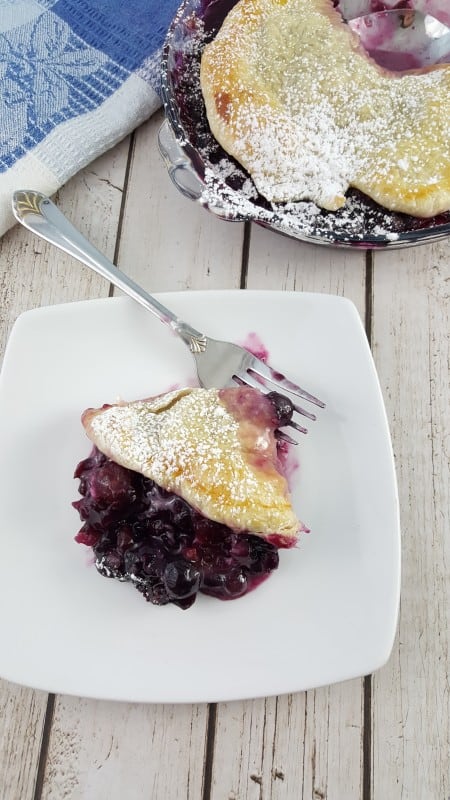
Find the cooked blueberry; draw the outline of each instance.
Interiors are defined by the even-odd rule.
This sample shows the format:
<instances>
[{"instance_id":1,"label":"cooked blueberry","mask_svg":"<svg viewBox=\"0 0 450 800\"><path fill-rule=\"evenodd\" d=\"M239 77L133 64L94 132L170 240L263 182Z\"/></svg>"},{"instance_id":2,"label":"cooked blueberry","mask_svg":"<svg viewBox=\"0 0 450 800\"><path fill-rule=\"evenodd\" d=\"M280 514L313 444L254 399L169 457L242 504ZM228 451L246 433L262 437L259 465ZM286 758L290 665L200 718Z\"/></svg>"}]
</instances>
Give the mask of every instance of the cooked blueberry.
<instances>
[{"instance_id":1,"label":"cooked blueberry","mask_svg":"<svg viewBox=\"0 0 450 800\"><path fill-rule=\"evenodd\" d=\"M289 398L276 392L269 392L266 396L272 403L275 413L277 421L277 427L281 427L287 425L291 420L294 409L293 405Z\"/></svg>"},{"instance_id":2,"label":"cooked blueberry","mask_svg":"<svg viewBox=\"0 0 450 800\"><path fill-rule=\"evenodd\" d=\"M170 554L174 556L179 554L181 551L183 546L183 542L181 536L181 532L169 526L167 526L164 531L160 536L160 539L162 544Z\"/></svg>"},{"instance_id":3,"label":"cooked blueberry","mask_svg":"<svg viewBox=\"0 0 450 800\"><path fill-rule=\"evenodd\" d=\"M147 599L151 601L154 605L164 605L170 602L170 598L167 591L166 587L162 581L157 581L152 585L151 590L148 594Z\"/></svg>"},{"instance_id":4,"label":"cooked blueberry","mask_svg":"<svg viewBox=\"0 0 450 800\"><path fill-rule=\"evenodd\" d=\"M196 599L197 595L198 594L194 593L182 599L172 599L172 603L176 605L182 609L185 610L192 606Z\"/></svg>"},{"instance_id":5,"label":"cooked blueberry","mask_svg":"<svg viewBox=\"0 0 450 800\"><path fill-rule=\"evenodd\" d=\"M85 523L75 537L75 540L79 543L81 543L91 547L95 546L98 543L100 535L99 533L91 528Z\"/></svg>"},{"instance_id":6,"label":"cooked blueberry","mask_svg":"<svg viewBox=\"0 0 450 800\"><path fill-rule=\"evenodd\" d=\"M180 508L174 513L172 522L176 529L178 529L183 535L185 539L189 539L193 537L194 531L192 519L191 514L187 506L184 508Z\"/></svg>"},{"instance_id":7,"label":"cooked blueberry","mask_svg":"<svg viewBox=\"0 0 450 800\"><path fill-rule=\"evenodd\" d=\"M159 577L162 573L166 565L165 552L152 542L131 546L125 553L124 559L126 571L132 575L140 576L145 578L149 576L155 577Z\"/></svg>"},{"instance_id":8,"label":"cooked blueberry","mask_svg":"<svg viewBox=\"0 0 450 800\"><path fill-rule=\"evenodd\" d=\"M133 542L136 543L141 542L147 539L152 532L152 521L145 516L139 515L139 518L134 520L128 516L128 522L131 522L132 530L132 534Z\"/></svg>"},{"instance_id":9,"label":"cooked blueberry","mask_svg":"<svg viewBox=\"0 0 450 800\"><path fill-rule=\"evenodd\" d=\"M165 605L169 603L170 599L164 586L160 581L154 581L150 580L144 581L139 581L132 578L132 580L137 589L142 593L146 600L155 605Z\"/></svg>"},{"instance_id":10,"label":"cooked blueberry","mask_svg":"<svg viewBox=\"0 0 450 800\"><path fill-rule=\"evenodd\" d=\"M133 533L132 528L128 525L124 524L117 529L116 535L117 547L120 551L124 552L128 547L133 544Z\"/></svg>"},{"instance_id":11,"label":"cooked blueberry","mask_svg":"<svg viewBox=\"0 0 450 800\"><path fill-rule=\"evenodd\" d=\"M204 593L223 598L226 596L226 591L225 586L226 582L226 578L225 574L218 572L204 574L201 585L201 589Z\"/></svg>"},{"instance_id":12,"label":"cooked blueberry","mask_svg":"<svg viewBox=\"0 0 450 800\"><path fill-rule=\"evenodd\" d=\"M197 566L183 560L178 560L168 563L164 571L163 580L169 595L173 598L182 599L196 593L199 590L201 573Z\"/></svg>"},{"instance_id":13,"label":"cooked blueberry","mask_svg":"<svg viewBox=\"0 0 450 800\"><path fill-rule=\"evenodd\" d=\"M123 559L119 552L114 550L107 553L100 558L97 558L96 563L96 567L101 574L107 577L117 578L122 580L126 579Z\"/></svg>"},{"instance_id":14,"label":"cooked blueberry","mask_svg":"<svg viewBox=\"0 0 450 800\"><path fill-rule=\"evenodd\" d=\"M256 574L260 574L271 571L278 566L279 559L278 552L274 546L257 537L253 537L250 542L249 553L249 566L252 573Z\"/></svg>"},{"instance_id":15,"label":"cooked blueberry","mask_svg":"<svg viewBox=\"0 0 450 800\"><path fill-rule=\"evenodd\" d=\"M74 473L74 477L83 479L85 474L96 468L107 460L106 456L102 453L95 447L94 447L89 457L81 461L78 465Z\"/></svg>"},{"instance_id":16,"label":"cooked blueberry","mask_svg":"<svg viewBox=\"0 0 450 800\"><path fill-rule=\"evenodd\" d=\"M236 558L245 563L249 558L251 546L247 537L242 536L244 535L235 537L235 540L232 545L232 555Z\"/></svg>"},{"instance_id":17,"label":"cooked blueberry","mask_svg":"<svg viewBox=\"0 0 450 800\"><path fill-rule=\"evenodd\" d=\"M225 585L224 587L228 595L233 598L243 595L247 590L247 579L243 569L235 568L226 575Z\"/></svg>"},{"instance_id":18,"label":"cooked blueberry","mask_svg":"<svg viewBox=\"0 0 450 800\"><path fill-rule=\"evenodd\" d=\"M94 501L99 505L104 507L113 503L115 506L129 504L135 501L135 491L130 476L117 464L109 460L94 471L92 470L89 481L89 487L90 493Z\"/></svg>"},{"instance_id":19,"label":"cooked blueberry","mask_svg":"<svg viewBox=\"0 0 450 800\"><path fill-rule=\"evenodd\" d=\"M261 574L266 574L278 568L279 562L279 555L277 550L273 547L272 549L268 549L264 555L260 560L260 570Z\"/></svg>"}]
</instances>

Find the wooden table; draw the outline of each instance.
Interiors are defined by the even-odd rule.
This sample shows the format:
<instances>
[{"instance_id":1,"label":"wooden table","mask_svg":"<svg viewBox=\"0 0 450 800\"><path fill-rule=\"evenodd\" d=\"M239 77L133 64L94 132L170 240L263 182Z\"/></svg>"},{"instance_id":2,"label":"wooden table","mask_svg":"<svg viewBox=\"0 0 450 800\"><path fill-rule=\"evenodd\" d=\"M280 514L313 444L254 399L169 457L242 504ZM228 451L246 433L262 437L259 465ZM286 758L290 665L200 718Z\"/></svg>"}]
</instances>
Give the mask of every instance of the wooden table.
<instances>
[{"instance_id":1,"label":"wooden table","mask_svg":"<svg viewBox=\"0 0 450 800\"><path fill-rule=\"evenodd\" d=\"M347 296L355 303L363 319L379 373L391 428L399 485L403 539L402 596L397 639L389 663L374 675L296 695L206 706L134 705L52 695L4 682L0 684L0 800L151 800L422 800L447 800L450 796L449 752L450 732L449 637L450 584L449 479L450 434L449 403L449 331L450 241L392 252L350 252L299 243L254 226L221 222L181 196L169 181L155 143L162 116L158 114L129 138L75 177L57 194L56 203L90 239L148 290L259 288L322 292ZM17 226L0 241L1 340L2 352L17 315L31 307L109 295L106 282Z\"/></svg>"}]
</instances>

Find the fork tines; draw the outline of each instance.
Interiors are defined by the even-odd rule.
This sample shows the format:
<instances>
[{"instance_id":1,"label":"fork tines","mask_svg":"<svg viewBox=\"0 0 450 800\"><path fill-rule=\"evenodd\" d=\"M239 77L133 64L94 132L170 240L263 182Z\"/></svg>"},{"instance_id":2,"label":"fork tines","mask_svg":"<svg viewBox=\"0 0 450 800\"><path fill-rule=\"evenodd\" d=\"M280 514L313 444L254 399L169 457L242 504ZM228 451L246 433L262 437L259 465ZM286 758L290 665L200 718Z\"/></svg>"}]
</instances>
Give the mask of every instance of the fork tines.
<instances>
[{"instance_id":1,"label":"fork tines","mask_svg":"<svg viewBox=\"0 0 450 800\"><path fill-rule=\"evenodd\" d=\"M267 380L274 384L278 390L283 389L302 398L307 400L317 406L323 408L325 407L325 403L285 377L282 373L276 371L266 364L258 359L248 367L247 375L254 375L261 385ZM305 413L304 410L300 410L299 413ZM304 415L308 416L308 412Z\"/></svg>"},{"instance_id":2,"label":"fork tines","mask_svg":"<svg viewBox=\"0 0 450 800\"><path fill-rule=\"evenodd\" d=\"M258 362L258 365L254 364L246 370L245 374L233 375L233 380L241 385L247 385L257 389L265 393L275 391L279 394L283 394L292 406L292 410L304 416L313 421L316 421L316 415L291 401L289 397L283 393L288 392L301 397L321 408L325 408L325 403L316 397L292 382L283 375L262 362ZM291 444L297 444L297 442L285 432L277 430L277 437ZM286 424L305 435L308 429L292 420ZM272 384L273 388L267 386L266 381L268 381Z\"/></svg>"}]
</instances>

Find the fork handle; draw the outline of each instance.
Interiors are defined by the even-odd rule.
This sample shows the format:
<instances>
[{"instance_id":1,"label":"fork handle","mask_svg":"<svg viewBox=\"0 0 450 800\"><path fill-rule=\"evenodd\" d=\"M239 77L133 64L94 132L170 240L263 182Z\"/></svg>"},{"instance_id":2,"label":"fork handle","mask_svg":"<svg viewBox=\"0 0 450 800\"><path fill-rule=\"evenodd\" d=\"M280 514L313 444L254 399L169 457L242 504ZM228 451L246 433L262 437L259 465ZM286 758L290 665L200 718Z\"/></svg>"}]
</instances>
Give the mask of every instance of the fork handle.
<instances>
[{"instance_id":1,"label":"fork handle","mask_svg":"<svg viewBox=\"0 0 450 800\"><path fill-rule=\"evenodd\" d=\"M22 225L92 269L155 315L162 322L167 325L185 342L192 352L198 352L205 340L204 335L180 319L130 278L116 267L81 234L69 221L48 197L41 193L33 190L19 190L14 193L12 203L14 216Z\"/></svg>"}]
</instances>

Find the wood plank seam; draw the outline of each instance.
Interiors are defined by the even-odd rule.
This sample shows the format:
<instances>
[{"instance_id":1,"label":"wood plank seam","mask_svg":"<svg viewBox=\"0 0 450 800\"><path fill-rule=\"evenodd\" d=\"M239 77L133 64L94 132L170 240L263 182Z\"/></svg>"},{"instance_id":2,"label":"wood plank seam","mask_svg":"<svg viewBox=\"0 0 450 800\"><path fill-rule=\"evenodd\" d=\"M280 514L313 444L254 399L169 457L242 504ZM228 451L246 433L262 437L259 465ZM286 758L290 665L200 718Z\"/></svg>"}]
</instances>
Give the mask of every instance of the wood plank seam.
<instances>
[{"instance_id":1,"label":"wood plank seam","mask_svg":"<svg viewBox=\"0 0 450 800\"><path fill-rule=\"evenodd\" d=\"M124 181L121 201L118 218L117 228L114 251L113 261L114 265L118 265L119 254L122 236L122 231L125 213L125 208L131 171L135 148L135 132L133 132L130 137L127 159L125 170ZM113 284L110 284L109 294L110 298L114 293L114 288Z\"/></svg>"},{"instance_id":2,"label":"wood plank seam","mask_svg":"<svg viewBox=\"0 0 450 800\"><path fill-rule=\"evenodd\" d=\"M206 738L205 756L204 773L202 800L209 800L211 793L213 769L214 752L216 725L217 706L214 702L209 705Z\"/></svg>"},{"instance_id":3,"label":"wood plank seam","mask_svg":"<svg viewBox=\"0 0 450 800\"><path fill-rule=\"evenodd\" d=\"M33 800L41 800L45 777L53 719L54 718L55 700L55 694L49 694L48 698L43 728L41 744L33 798Z\"/></svg>"},{"instance_id":4,"label":"wood plank seam","mask_svg":"<svg viewBox=\"0 0 450 800\"><path fill-rule=\"evenodd\" d=\"M240 289L245 289L247 285L248 268L249 260L250 247L251 237L251 223L247 221L244 225L244 233L242 245L241 277L240 284Z\"/></svg>"},{"instance_id":5,"label":"wood plank seam","mask_svg":"<svg viewBox=\"0 0 450 800\"><path fill-rule=\"evenodd\" d=\"M371 675L366 675L363 680L363 726L362 749L362 800L371 800L372 793L371 788L372 784L371 779L372 753L372 679ZM370 250L366 252L365 273L365 318L364 322L369 345L372 349L373 296L373 286L374 254Z\"/></svg>"},{"instance_id":6,"label":"wood plank seam","mask_svg":"<svg viewBox=\"0 0 450 800\"><path fill-rule=\"evenodd\" d=\"M372 251L366 251L365 268L365 319L364 321L366 333L370 347L372 347L372 332L373 310L373 281L374 259L374 255Z\"/></svg>"},{"instance_id":7,"label":"wood plank seam","mask_svg":"<svg viewBox=\"0 0 450 800\"><path fill-rule=\"evenodd\" d=\"M366 675L363 681L363 743L362 786L362 800L371 800L372 795L371 790L372 740L372 675Z\"/></svg>"}]
</instances>

